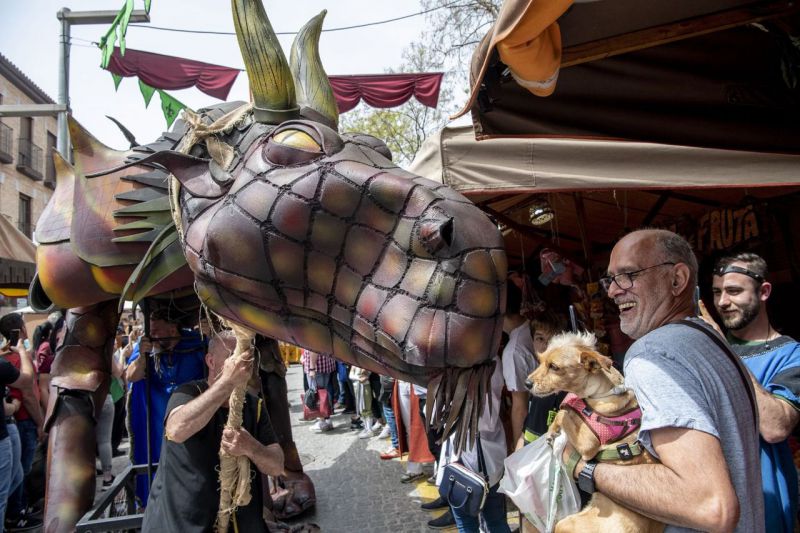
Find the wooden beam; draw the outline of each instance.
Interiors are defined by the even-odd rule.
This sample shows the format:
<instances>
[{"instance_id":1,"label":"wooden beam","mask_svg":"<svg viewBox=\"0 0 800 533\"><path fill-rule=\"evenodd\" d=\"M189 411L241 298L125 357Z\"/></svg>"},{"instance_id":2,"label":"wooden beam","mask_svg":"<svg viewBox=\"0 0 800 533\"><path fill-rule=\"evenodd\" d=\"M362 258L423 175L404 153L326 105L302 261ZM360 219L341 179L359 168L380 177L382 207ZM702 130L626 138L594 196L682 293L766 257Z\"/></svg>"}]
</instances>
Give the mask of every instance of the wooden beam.
<instances>
[{"instance_id":1,"label":"wooden beam","mask_svg":"<svg viewBox=\"0 0 800 533\"><path fill-rule=\"evenodd\" d=\"M695 196L675 191L669 191L672 198L710 207L728 207L729 205L719 201ZM659 195L663 194L663 191L651 190L641 190L645 193Z\"/></svg>"},{"instance_id":2,"label":"wooden beam","mask_svg":"<svg viewBox=\"0 0 800 533\"><path fill-rule=\"evenodd\" d=\"M657 200L643 219L641 225L642 226L648 226L654 219L659 213L671 196L671 191L666 192L661 194Z\"/></svg>"},{"instance_id":3,"label":"wooden beam","mask_svg":"<svg viewBox=\"0 0 800 533\"><path fill-rule=\"evenodd\" d=\"M629 52L648 48L697 36L798 13L800 9L800 3L788 0L779 0L746 7L737 8L625 34L576 45L563 50L561 68L572 66Z\"/></svg>"},{"instance_id":4,"label":"wooden beam","mask_svg":"<svg viewBox=\"0 0 800 533\"><path fill-rule=\"evenodd\" d=\"M551 237L550 233L545 230L541 230L525 224L520 223L504 214L497 211L485 205L482 210L493 217L499 222L514 230L524 234L529 234L544 239L548 239ZM579 242L578 238L567 235L560 234L558 238L573 242Z\"/></svg>"}]
</instances>

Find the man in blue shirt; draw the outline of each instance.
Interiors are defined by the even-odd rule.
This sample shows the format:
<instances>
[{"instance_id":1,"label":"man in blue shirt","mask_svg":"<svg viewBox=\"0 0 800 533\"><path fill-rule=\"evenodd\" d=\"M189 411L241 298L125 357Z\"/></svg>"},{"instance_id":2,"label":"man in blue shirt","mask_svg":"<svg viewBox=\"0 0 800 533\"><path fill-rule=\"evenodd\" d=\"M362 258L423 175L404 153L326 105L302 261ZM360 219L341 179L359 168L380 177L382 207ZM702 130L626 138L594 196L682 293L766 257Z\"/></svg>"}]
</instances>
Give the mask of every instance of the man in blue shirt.
<instances>
[{"instance_id":1,"label":"man in blue shirt","mask_svg":"<svg viewBox=\"0 0 800 533\"><path fill-rule=\"evenodd\" d=\"M753 375L759 414L762 480L765 502L766 532L794 532L797 512L798 488L797 473L787 440L800 419L800 344L790 337L781 334L771 326L767 312L766 303L773 287L767 280L767 264L760 256L750 253L741 253L718 261L714 269L713 286L714 304L727 332L726 336L732 348Z\"/></svg>"},{"instance_id":2,"label":"man in blue shirt","mask_svg":"<svg viewBox=\"0 0 800 533\"><path fill-rule=\"evenodd\" d=\"M166 408L171 394L180 384L204 378L206 344L198 332L182 328L167 307L150 313L150 336L142 338L134 348L129 360L125 375L130 387L129 411L132 437L133 464L147 464L147 434L145 366L146 360L150 386L150 449L153 463L157 463L160 457ZM137 479L137 496L143 506L147 504L149 484L146 475L139 475ZM145 353L148 357L141 358L139 353Z\"/></svg>"}]
</instances>

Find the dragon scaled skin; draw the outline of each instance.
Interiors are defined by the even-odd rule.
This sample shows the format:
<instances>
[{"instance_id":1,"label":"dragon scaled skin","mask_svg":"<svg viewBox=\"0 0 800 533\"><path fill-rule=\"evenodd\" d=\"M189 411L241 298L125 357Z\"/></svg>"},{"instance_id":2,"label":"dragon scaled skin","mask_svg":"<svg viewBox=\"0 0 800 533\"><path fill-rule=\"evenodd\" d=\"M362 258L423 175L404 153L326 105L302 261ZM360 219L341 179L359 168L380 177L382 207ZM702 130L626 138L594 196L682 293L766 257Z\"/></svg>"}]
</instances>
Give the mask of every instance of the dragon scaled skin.
<instances>
[{"instance_id":1,"label":"dragon scaled skin","mask_svg":"<svg viewBox=\"0 0 800 533\"><path fill-rule=\"evenodd\" d=\"M194 288L200 301L216 314L256 332L334 357L347 363L429 387L429 419L448 435L456 431L458 447L474 438L501 333L505 299L506 259L502 238L494 223L467 199L446 186L411 174L393 164L386 143L365 134L339 134L329 88L300 87L300 108L287 84L327 83L313 46L301 42L292 63L298 71L289 74L281 50L265 63L253 47L244 52L247 69L265 73L264 65L277 65L275 87L263 79L254 84L255 106L231 102L188 115L154 143L124 152L110 151L71 120L76 168L57 159L59 187L37 226L38 273L31 290L31 303L41 309L50 305L81 309L79 314L104 324L119 317L106 305L115 300L186 296ZM87 399L78 410L48 409L53 464L68 456L69 442L54 442L52 436L74 416L92 417L91 396L107 387L108 374L97 358L109 356L113 331L104 331L105 339L86 346L81 323L90 324L88 318L69 331L71 341L58 349L57 358L75 358L74 364L64 364L64 390ZM262 8L249 0L233 0L235 19L248 27L244 35L271 31ZM48 508L88 510L86 479L73 493L48 493ZM70 531L80 514L59 517L47 510L46 531ZM299 34L317 40L319 31L311 26ZM70 439L84 439L82 425ZM102 369L80 377L81 368ZM271 109L278 101L285 109Z\"/></svg>"}]
</instances>

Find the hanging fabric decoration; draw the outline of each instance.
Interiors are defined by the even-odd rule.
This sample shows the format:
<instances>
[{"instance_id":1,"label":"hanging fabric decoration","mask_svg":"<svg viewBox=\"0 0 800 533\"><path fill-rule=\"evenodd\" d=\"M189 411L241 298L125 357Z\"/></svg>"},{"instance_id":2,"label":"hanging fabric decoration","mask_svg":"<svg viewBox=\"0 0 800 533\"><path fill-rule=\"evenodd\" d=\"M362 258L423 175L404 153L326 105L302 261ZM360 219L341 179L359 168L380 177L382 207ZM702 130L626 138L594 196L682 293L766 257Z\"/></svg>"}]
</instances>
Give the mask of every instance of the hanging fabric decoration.
<instances>
[{"instance_id":1,"label":"hanging fabric decoration","mask_svg":"<svg viewBox=\"0 0 800 533\"><path fill-rule=\"evenodd\" d=\"M106 67L110 72L126 77L136 76L147 84L157 89L170 90L189 88L195 86L201 91L211 96L225 101L240 71L241 70L188 59L128 49L122 54L120 48L115 48Z\"/></svg>"},{"instance_id":2,"label":"hanging fabric decoration","mask_svg":"<svg viewBox=\"0 0 800 533\"><path fill-rule=\"evenodd\" d=\"M167 93L159 89L158 91L161 101L161 105L168 127L170 127L182 109L186 108L186 105L182 103Z\"/></svg>"},{"instance_id":3,"label":"hanging fabric decoration","mask_svg":"<svg viewBox=\"0 0 800 533\"><path fill-rule=\"evenodd\" d=\"M156 89L150 86L139 80L139 86L140 90L145 102L145 108L149 107L150 102L154 93Z\"/></svg>"},{"instance_id":4,"label":"hanging fabric decoration","mask_svg":"<svg viewBox=\"0 0 800 533\"><path fill-rule=\"evenodd\" d=\"M115 91L118 90L120 84L122 80L122 77L113 73L111 73L114 83L115 87Z\"/></svg>"},{"instance_id":5,"label":"hanging fabric decoration","mask_svg":"<svg viewBox=\"0 0 800 533\"><path fill-rule=\"evenodd\" d=\"M363 75L355 76L329 76L340 113L348 111L356 107L362 98L369 105L376 108L387 108L399 106L407 101L413 96L422 104L433 108L437 107L443 72L434 73L404 74Z\"/></svg>"}]
</instances>

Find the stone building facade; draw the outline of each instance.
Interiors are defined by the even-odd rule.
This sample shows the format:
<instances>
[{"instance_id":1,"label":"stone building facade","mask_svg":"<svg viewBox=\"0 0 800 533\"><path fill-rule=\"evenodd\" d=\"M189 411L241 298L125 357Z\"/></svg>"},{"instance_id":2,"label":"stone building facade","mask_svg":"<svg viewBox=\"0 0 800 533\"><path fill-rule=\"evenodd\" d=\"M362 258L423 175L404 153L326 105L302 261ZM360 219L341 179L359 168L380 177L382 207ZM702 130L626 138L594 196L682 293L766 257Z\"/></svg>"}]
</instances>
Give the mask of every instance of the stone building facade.
<instances>
[{"instance_id":1,"label":"stone building facade","mask_svg":"<svg viewBox=\"0 0 800 533\"><path fill-rule=\"evenodd\" d=\"M55 117L7 117L0 119L0 215L9 220L28 237L32 238L36 223L53 192L55 185L55 177L51 154L56 147L57 122ZM8 105L29 104L55 104L53 100L4 56L0 53L0 104Z\"/></svg>"}]
</instances>

